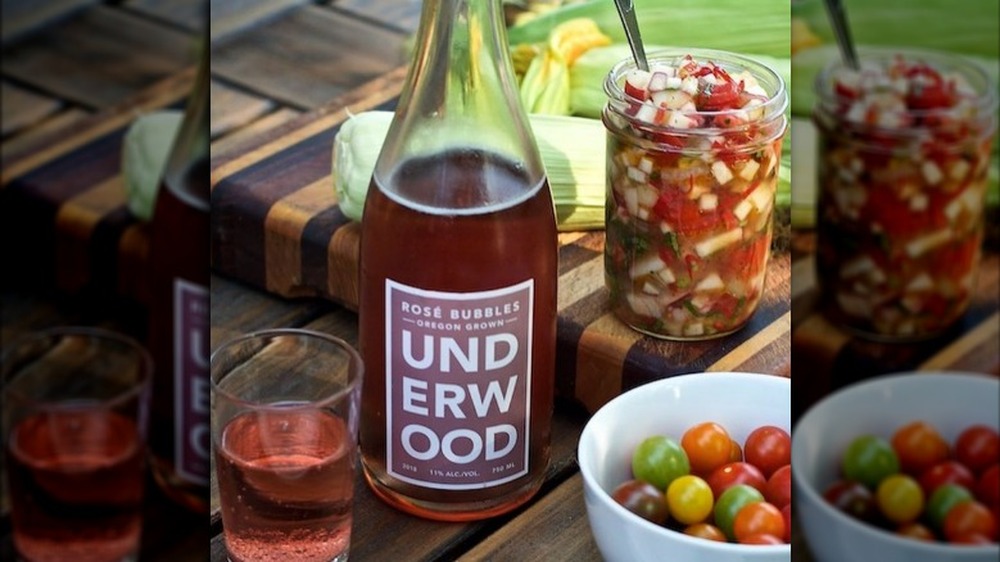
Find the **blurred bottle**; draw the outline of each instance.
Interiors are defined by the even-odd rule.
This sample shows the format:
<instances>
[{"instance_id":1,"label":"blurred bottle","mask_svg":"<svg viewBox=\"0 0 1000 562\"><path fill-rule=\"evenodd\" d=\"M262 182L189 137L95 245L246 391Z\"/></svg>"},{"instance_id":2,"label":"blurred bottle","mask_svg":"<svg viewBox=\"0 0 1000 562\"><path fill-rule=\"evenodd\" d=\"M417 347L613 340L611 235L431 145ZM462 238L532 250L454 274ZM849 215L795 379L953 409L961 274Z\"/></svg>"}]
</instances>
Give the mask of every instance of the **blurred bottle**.
<instances>
[{"instance_id":1,"label":"blurred bottle","mask_svg":"<svg viewBox=\"0 0 1000 562\"><path fill-rule=\"evenodd\" d=\"M152 300L150 310L149 346L155 361L154 389L150 440L153 475L168 496L195 511L207 512L210 462L209 401L208 367L209 363L209 197L209 51L207 40L202 51L195 85L187 103L184 119L168 159L154 209L150 249Z\"/></svg>"}]
</instances>

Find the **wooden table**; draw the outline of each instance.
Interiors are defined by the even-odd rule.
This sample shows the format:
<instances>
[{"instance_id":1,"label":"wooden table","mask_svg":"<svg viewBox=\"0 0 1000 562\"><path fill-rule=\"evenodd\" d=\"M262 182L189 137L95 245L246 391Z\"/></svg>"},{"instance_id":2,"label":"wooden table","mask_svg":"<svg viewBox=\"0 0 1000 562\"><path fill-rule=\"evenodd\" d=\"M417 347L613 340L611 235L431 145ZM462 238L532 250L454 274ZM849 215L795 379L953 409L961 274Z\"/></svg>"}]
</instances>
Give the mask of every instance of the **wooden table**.
<instances>
[{"instance_id":1,"label":"wooden table","mask_svg":"<svg viewBox=\"0 0 1000 562\"><path fill-rule=\"evenodd\" d=\"M337 212L329 175L329 143L347 110L393 107L404 72L403 43L418 23L418 0L337 0L326 2L248 0L213 3L211 27L213 179L220 215L246 221L215 240L215 274L212 280L212 344L263 327L306 327L337 335L357 344L357 317L350 291L358 228ZM933 365L997 372L997 274L982 275L980 296L960 330L931 349L875 348L839 333L814 313L815 292L810 263L811 234L785 236L769 267L767 297L750 326L736 335L706 344L668 344L637 336L608 314L600 267L602 232L561 234L559 390L553 429L553 457L542 490L529 504L511 514L483 522L463 524L435 523L401 514L382 503L357 480L351 560L600 560L586 517L575 453L578 437L592 410L618 393L656 377L701 370L743 370L789 376L797 364L803 367L793 387L797 410L845 382L882 372ZM105 323L142 331L143 295L135 273L145 268L145 226L121 215L121 198L97 206L86 203L97 185L56 206L85 209L79 221L53 221L40 253L50 253L55 288L43 292L33 285L4 291L4 303L17 302L13 315L4 312L4 335L61 321ZM190 81L190 64L180 64L101 107L65 94L50 96L55 104L5 139L5 183L24 177L47 178L56 155L108 152L96 139L126 125L133 108L177 104ZM211 523L190 528L190 540L171 541L153 534L149 560L226 560L214 490ZM185 11L161 5L184 6L195 2L139 2L84 7L82 19L138 14L171 33L182 33L185 24L172 20ZM130 320L109 319L99 306L80 306L79 296L104 283L115 288L110 298L129 304ZM177 514L153 499L155 521L170 521ZM37 140L55 128L60 142L54 149ZM792 558L810 560L799 538ZM32 76L27 71L8 80L17 86ZM41 80L29 92L50 92ZM996 270L995 250L985 264ZM828 364L797 358L824 357ZM67 254L63 247L88 249Z\"/></svg>"}]
</instances>

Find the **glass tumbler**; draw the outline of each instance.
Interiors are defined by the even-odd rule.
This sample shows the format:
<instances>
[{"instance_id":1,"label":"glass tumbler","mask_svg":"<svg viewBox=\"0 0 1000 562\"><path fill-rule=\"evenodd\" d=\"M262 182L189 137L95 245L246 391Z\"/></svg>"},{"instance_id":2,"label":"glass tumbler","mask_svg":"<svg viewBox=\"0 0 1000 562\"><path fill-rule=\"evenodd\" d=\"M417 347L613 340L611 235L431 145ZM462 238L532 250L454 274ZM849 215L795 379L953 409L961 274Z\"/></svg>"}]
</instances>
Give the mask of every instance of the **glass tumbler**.
<instances>
[{"instance_id":1,"label":"glass tumbler","mask_svg":"<svg viewBox=\"0 0 1000 562\"><path fill-rule=\"evenodd\" d=\"M4 439L14 547L22 559L29 561L119 562L136 560L140 544L145 475L146 435L153 361L144 348L130 338L101 328L61 327L26 335L6 345L2 360Z\"/></svg>"},{"instance_id":2,"label":"glass tumbler","mask_svg":"<svg viewBox=\"0 0 1000 562\"><path fill-rule=\"evenodd\" d=\"M352 518L361 381L363 372L361 359L353 348L338 338L308 330L280 329L252 333L224 343L212 355L210 368L212 389L212 430L219 494L226 547L232 562L281 559L290 562L344 562L348 556Z\"/></svg>"},{"instance_id":3,"label":"glass tumbler","mask_svg":"<svg viewBox=\"0 0 1000 562\"><path fill-rule=\"evenodd\" d=\"M631 57L618 63L611 69L604 86L608 99L602 116L607 132L607 161L605 276L612 310L626 324L645 335L674 340L701 340L728 335L745 325L761 300L772 234L772 220L783 136L787 127L787 95L782 78L769 68L749 58L722 51L695 49L650 52L650 91L657 80L668 85L664 91L636 92L626 81L636 69Z\"/></svg>"}]
</instances>

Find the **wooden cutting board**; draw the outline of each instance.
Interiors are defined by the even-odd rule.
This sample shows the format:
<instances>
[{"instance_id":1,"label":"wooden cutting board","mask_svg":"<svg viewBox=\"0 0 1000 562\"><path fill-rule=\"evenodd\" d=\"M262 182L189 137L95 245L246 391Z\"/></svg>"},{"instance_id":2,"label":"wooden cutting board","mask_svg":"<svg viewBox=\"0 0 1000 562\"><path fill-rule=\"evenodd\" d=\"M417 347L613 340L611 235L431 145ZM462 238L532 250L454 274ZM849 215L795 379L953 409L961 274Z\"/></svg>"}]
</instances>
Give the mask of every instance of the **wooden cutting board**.
<instances>
[{"instance_id":1,"label":"wooden cutting board","mask_svg":"<svg viewBox=\"0 0 1000 562\"><path fill-rule=\"evenodd\" d=\"M143 304L147 302L146 266L148 258L148 225L135 218L126 206L126 195L120 169L123 136L131 122L141 113L182 104L193 86L194 70L191 66L122 103L92 117L83 119L35 144L33 148L4 161L0 183L0 243L9 265L3 272L8 281L35 289L54 288L71 295L83 294L122 298Z\"/></svg>"},{"instance_id":2,"label":"wooden cutting board","mask_svg":"<svg viewBox=\"0 0 1000 562\"><path fill-rule=\"evenodd\" d=\"M406 71L401 68L387 74L305 116L228 153L212 156L213 264L217 271L283 297L324 297L356 311L358 301L359 224L348 220L338 208L331 172L332 141L341 124L352 114L371 109L393 109ZM711 370L736 370L788 375L790 370L790 258L788 252L775 253L769 266L764 299L747 328L726 338L704 342L680 343L645 337L622 324L609 312L603 272L603 231L560 234L557 388L560 395L577 399L592 411L624 390L655 379L683 373Z\"/></svg>"}]
</instances>

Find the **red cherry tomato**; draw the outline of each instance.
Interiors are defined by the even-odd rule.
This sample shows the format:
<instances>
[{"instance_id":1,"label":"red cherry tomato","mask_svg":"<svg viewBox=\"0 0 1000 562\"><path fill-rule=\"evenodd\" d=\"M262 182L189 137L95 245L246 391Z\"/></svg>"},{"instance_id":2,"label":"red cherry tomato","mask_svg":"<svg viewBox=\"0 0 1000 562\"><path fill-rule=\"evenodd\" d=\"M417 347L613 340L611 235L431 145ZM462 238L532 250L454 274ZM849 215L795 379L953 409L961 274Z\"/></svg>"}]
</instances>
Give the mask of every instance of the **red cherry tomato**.
<instances>
[{"instance_id":1,"label":"red cherry tomato","mask_svg":"<svg viewBox=\"0 0 1000 562\"><path fill-rule=\"evenodd\" d=\"M925 470L919 477L919 482L924 491L925 495L930 496L936 488L942 484L949 483L954 483L964 487L969 490L973 489L975 480L973 474L963 465L954 461L944 461L933 466Z\"/></svg>"},{"instance_id":2,"label":"red cherry tomato","mask_svg":"<svg viewBox=\"0 0 1000 562\"><path fill-rule=\"evenodd\" d=\"M873 494L863 485L857 482L847 481L836 481L826 489L823 495L825 499L838 509L860 520L867 521L873 521L878 514Z\"/></svg>"},{"instance_id":3,"label":"red cherry tomato","mask_svg":"<svg viewBox=\"0 0 1000 562\"><path fill-rule=\"evenodd\" d=\"M744 540L740 541L742 544L753 545L776 545L785 544L785 542L780 538L774 535L766 534L757 534L745 538Z\"/></svg>"},{"instance_id":4,"label":"red cherry tomato","mask_svg":"<svg viewBox=\"0 0 1000 562\"><path fill-rule=\"evenodd\" d=\"M922 421L914 421L899 428L892 436L891 443L899 459L902 471L914 475L918 475L928 468L949 458L950 452L948 443L932 425Z\"/></svg>"},{"instance_id":5,"label":"red cherry tomato","mask_svg":"<svg viewBox=\"0 0 1000 562\"><path fill-rule=\"evenodd\" d=\"M734 462L719 467L709 475L707 481L713 492L713 497L717 500L728 487L738 484L747 484L755 488L763 493L766 488L766 481L759 469L745 462Z\"/></svg>"},{"instance_id":6,"label":"red cherry tomato","mask_svg":"<svg viewBox=\"0 0 1000 562\"><path fill-rule=\"evenodd\" d=\"M721 542L728 542L723 532L717 527L708 523L698 523L687 527L686 527L683 532L688 535L710 540Z\"/></svg>"},{"instance_id":7,"label":"red cherry tomato","mask_svg":"<svg viewBox=\"0 0 1000 562\"><path fill-rule=\"evenodd\" d=\"M785 465L774 472L768 480L764 491L765 499L780 509L791 503L791 465Z\"/></svg>"},{"instance_id":8,"label":"red cherry tomato","mask_svg":"<svg viewBox=\"0 0 1000 562\"><path fill-rule=\"evenodd\" d=\"M735 440L731 438L730 445L730 451L729 462L739 462L743 461L743 454L742 449L739 443Z\"/></svg>"},{"instance_id":9,"label":"red cherry tomato","mask_svg":"<svg viewBox=\"0 0 1000 562\"><path fill-rule=\"evenodd\" d=\"M975 474L978 474L990 466L1000 462L1000 434L994 429L984 425L973 425L963 431L958 437L955 444L955 458Z\"/></svg>"},{"instance_id":10,"label":"red cherry tomato","mask_svg":"<svg viewBox=\"0 0 1000 562\"><path fill-rule=\"evenodd\" d=\"M989 545L994 543L991 540L982 534L978 533L968 533L957 537L951 542L955 544L976 545Z\"/></svg>"},{"instance_id":11,"label":"red cherry tomato","mask_svg":"<svg viewBox=\"0 0 1000 562\"><path fill-rule=\"evenodd\" d=\"M784 519L786 532L783 538L785 542L789 543L791 542L792 528L792 504L790 503L780 510Z\"/></svg>"},{"instance_id":12,"label":"red cherry tomato","mask_svg":"<svg viewBox=\"0 0 1000 562\"><path fill-rule=\"evenodd\" d=\"M762 426L750 433L744 445L744 455L747 462L757 467L765 477L768 477L779 468L790 463L791 457L791 440L789 434L784 430L775 426Z\"/></svg>"},{"instance_id":13,"label":"red cherry tomato","mask_svg":"<svg viewBox=\"0 0 1000 562\"><path fill-rule=\"evenodd\" d=\"M969 501L954 506L945 517L943 530L945 538L950 542L955 542L961 537L972 534L980 534L991 540L995 540L997 533L997 522L992 512L979 502Z\"/></svg>"},{"instance_id":14,"label":"red cherry tomato","mask_svg":"<svg viewBox=\"0 0 1000 562\"><path fill-rule=\"evenodd\" d=\"M657 524L662 524L667 521L669 514L668 506L664 495L654 485L638 480L629 480L619 485L612 494L613 499L630 511L645 519Z\"/></svg>"},{"instance_id":15,"label":"red cherry tomato","mask_svg":"<svg viewBox=\"0 0 1000 562\"><path fill-rule=\"evenodd\" d=\"M731 453L730 436L722 426L713 422L705 422L696 425L687 430L682 436L681 445L688 457L691 471L697 474L706 474L727 463Z\"/></svg>"},{"instance_id":16,"label":"red cherry tomato","mask_svg":"<svg viewBox=\"0 0 1000 562\"><path fill-rule=\"evenodd\" d=\"M785 534L785 526L784 519L780 510L772 504L765 502L759 502L746 505L737 512L733 526L735 538L739 542L743 543L750 537L762 534L767 534L782 538Z\"/></svg>"},{"instance_id":17,"label":"red cherry tomato","mask_svg":"<svg viewBox=\"0 0 1000 562\"><path fill-rule=\"evenodd\" d=\"M931 542L935 542L936 538L933 532L926 526L918 522L912 522L901 525L897 530L897 534L912 539Z\"/></svg>"},{"instance_id":18,"label":"red cherry tomato","mask_svg":"<svg viewBox=\"0 0 1000 562\"><path fill-rule=\"evenodd\" d=\"M975 486L975 495L982 503L995 508L1000 505L1000 464L995 464L982 472Z\"/></svg>"}]
</instances>

